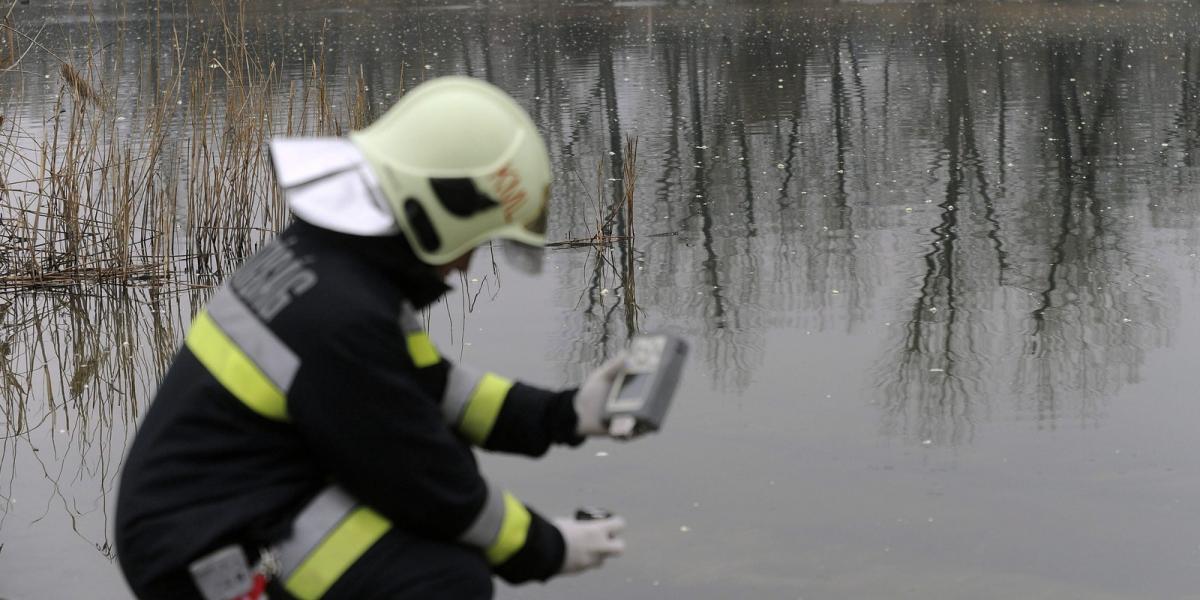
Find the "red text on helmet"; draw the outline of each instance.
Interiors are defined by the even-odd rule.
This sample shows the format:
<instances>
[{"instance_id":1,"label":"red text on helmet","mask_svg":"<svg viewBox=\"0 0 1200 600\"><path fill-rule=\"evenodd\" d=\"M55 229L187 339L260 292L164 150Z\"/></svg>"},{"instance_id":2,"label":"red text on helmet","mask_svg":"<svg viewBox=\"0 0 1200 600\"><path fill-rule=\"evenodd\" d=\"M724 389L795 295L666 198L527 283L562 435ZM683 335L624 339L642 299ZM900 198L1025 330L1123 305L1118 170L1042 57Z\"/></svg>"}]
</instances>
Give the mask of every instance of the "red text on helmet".
<instances>
[{"instance_id":1,"label":"red text on helmet","mask_svg":"<svg viewBox=\"0 0 1200 600\"><path fill-rule=\"evenodd\" d=\"M505 222L511 222L513 215L526 199L526 193L522 186L520 174L507 163L489 177L493 191L494 197L498 198L504 209Z\"/></svg>"}]
</instances>

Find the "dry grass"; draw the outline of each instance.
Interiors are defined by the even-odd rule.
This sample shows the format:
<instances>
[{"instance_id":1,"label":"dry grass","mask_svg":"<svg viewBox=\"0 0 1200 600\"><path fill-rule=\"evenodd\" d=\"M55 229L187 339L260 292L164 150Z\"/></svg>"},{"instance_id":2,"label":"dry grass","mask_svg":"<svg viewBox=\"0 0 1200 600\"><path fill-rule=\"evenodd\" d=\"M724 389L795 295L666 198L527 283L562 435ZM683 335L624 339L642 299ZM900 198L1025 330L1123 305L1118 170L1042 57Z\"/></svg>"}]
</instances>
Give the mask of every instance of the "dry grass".
<instances>
[{"instance_id":1,"label":"dry grass","mask_svg":"<svg viewBox=\"0 0 1200 600\"><path fill-rule=\"evenodd\" d=\"M624 152L622 195L615 196L605 205L605 180L603 170L604 165L603 160L598 161L595 174L596 182L596 193L592 201L596 211L593 233L589 236L547 243L547 247L566 248L593 247L604 247L615 243L633 240L635 232L634 225L634 203L636 180L637 136L628 136L626 140ZM613 229L622 210L624 210L625 234L614 234Z\"/></svg>"},{"instance_id":2,"label":"dry grass","mask_svg":"<svg viewBox=\"0 0 1200 600\"><path fill-rule=\"evenodd\" d=\"M0 70L7 69L13 66L17 63L19 56L19 51L17 43L16 31L12 21L11 16L7 15L0 22Z\"/></svg>"},{"instance_id":3,"label":"dry grass","mask_svg":"<svg viewBox=\"0 0 1200 600\"><path fill-rule=\"evenodd\" d=\"M276 62L257 55L246 37L244 4L217 3L221 33L192 42L175 30L163 33L176 55L154 84L160 91L150 99L122 98L106 84L119 78L98 66L104 53L123 52L94 41L82 63L60 62L60 94L45 123L34 123L35 129L0 117L0 288L60 287L84 283L133 284L179 280L192 283L219 279L289 221L288 213L271 173L266 141L274 135L339 135L370 121L364 76L346 74L346 115L334 114L330 76L322 53L305 61L304 77L283 84ZM6 26L0 39L0 59L18 61L14 28ZM136 105L134 115L118 115L112 106Z\"/></svg>"}]
</instances>

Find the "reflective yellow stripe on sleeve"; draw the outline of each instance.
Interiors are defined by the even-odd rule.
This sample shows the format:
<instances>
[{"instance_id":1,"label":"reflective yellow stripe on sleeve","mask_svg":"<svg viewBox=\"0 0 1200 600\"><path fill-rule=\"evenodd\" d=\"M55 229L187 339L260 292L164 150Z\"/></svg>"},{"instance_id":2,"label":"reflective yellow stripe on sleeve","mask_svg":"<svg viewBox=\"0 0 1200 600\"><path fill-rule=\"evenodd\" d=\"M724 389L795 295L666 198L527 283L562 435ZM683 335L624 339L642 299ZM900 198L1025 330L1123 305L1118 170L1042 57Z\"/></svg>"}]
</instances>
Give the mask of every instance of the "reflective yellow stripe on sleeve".
<instances>
[{"instance_id":1,"label":"reflective yellow stripe on sleeve","mask_svg":"<svg viewBox=\"0 0 1200 600\"><path fill-rule=\"evenodd\" d=\"M250 408L266 418L279 421L288 421L285 395L259 368L214 322L206 311L202 311L195 319L184 343L201 363L224 388Z\"/></svg>"},{"instance_id":2,"label":"reflective yellow stripe on sleeve","mask_svg":"<svg viewBox=\"0 0 1200 600\"><path fill-rule=\"evenodd\" d=\"M489 564L496 565L504 563L520 550L525 544L532 519L530 514L523 504L512 495L489 485L487 491L487 497L475 520L458 539L462 542L482 549Z\"/></svg>"},{"instance_id":3,"label":"reflective yellow stripe on sleeve","mask_svg":"<svg viewBox=\"0 0 1200 600\"><path fill-rule=\"evenodd\" d=\"M391 523L376 512L366 507L358 507L351 512L303 561L286 579L284 586L288 592L301 600L315 600L321 598L336 581L379 539L391 529Z\"/></svg>"},{"instance_id":4,"label":"reflective yellow stripe on sleeve","mask_svg":"<svg viewBox=\"0 0 1200 600\"><path fill-rule=\"evenodd\" d=\"M485 556L490 564L497 565L504 563L522 548L525 544L531 522L531 515L522 503L509 493L504 491L504 517L499 531L494 542L485 551Z\"/></svg>"},{"instance_id":5,"label":"reflective yellow stripe on sleeve","mask_svg":"<svg viewBox=\"0 0 1200 600\"><path fill-rule=\"evenodd\" d=\"M404 301L400 308L399 324L405 336L407 349L412 361L417 368L424 368L437 364L441 359L434 345L425 331L419 318L410 303Z\"/></svg>"},{"instance_id":6,"label":"reflective yellow stripe on sleeve","mask_svg":"<svg viewBox=\"0 0 1200 600\"><path fill-rule=\"evenodd\" d=\"M436 348L426 333L422 332L410 333L406 335L406 343L409 354L415 366L419 368L423 368L437 364L441 360Z\"/></svg>"},{"instance_id":7,"label":"reflective yellow stripe on sleeve","mask_svg":"<svg viewBox=\"0 0 1200 600\"><path fill-rule=\"evenodd\" d=\"M471 442L480 446L486 441L492 430L505 398L513 385L513 381L492 373L485 373L471 394L458 427L459 431Z\"/></svg>"}]
</instances>

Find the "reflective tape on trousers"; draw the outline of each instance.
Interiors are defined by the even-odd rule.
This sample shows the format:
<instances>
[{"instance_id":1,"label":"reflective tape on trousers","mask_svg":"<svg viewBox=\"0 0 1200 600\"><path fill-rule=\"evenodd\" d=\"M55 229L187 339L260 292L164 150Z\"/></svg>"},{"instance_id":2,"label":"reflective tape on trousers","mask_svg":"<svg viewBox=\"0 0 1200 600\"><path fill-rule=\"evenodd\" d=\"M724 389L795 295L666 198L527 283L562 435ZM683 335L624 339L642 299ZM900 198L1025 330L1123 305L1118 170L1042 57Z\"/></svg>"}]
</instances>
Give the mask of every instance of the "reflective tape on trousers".
<instances>
[{"instance_id":1,"label":"reflective tape on trousers","mask_svg":"<svg viewBox=\"0 0 1200 600\"><path fill-rule=\"evenodd\" d=\"M388 520L369 508L359 505L341 489L334 486L320 492L298 516L294 523L292 536L273 548L279 561L281 578L287 591L301 600L314 600L321 597L375 542L389 531L392 525Z\"/></svg>"}]
</instances>

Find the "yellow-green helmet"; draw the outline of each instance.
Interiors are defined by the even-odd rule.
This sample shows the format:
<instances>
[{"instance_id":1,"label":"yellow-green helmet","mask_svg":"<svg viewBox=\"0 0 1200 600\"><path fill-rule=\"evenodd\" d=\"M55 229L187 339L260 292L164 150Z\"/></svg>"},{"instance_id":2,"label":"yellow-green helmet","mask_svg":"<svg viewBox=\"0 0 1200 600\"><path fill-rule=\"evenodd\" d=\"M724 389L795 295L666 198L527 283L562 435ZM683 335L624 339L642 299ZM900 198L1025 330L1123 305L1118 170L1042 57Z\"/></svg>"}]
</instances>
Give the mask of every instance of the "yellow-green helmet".
<instances>
[{"instance_id":1,"label":"yellow-green helmet","mask_svg":"<svg viewBox=\"0 0 1200 600\"><path fill-rule=\"evenodd\" d=\"M411 90L388 112L366 129L350 134L350 139L365 159L402 232L419 258L430 265L446 265L487 240L502 239L517 243L506 244L518 266L533 272L540 268L551 180L549 154L531 119L511 97L493 85L472 78L453 76L431 80Z\"/></svg>"}]
</instances>

